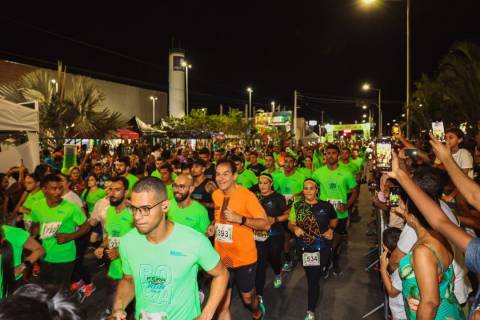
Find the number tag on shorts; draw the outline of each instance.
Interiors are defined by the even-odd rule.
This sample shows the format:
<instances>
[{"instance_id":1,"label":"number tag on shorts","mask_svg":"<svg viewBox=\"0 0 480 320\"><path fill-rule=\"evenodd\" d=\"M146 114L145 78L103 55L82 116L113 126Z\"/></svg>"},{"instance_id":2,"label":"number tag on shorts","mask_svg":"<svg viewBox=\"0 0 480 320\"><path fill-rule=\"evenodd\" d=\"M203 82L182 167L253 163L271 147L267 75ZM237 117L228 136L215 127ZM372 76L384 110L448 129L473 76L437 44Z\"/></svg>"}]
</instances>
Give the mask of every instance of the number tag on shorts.
<instances>
[{"instance_id":1,"label":"number tag on shorts","mask_svg":"<svg viewBox=\"0 0 480 320\"><path fill-rule=\"evenodd\" d=\"M335 210L340 212L340 207L343 203L343 201L338 199L332 199L327 201L333 206Z\"/></svg>"},{"instance_id":2,"label":"number tag on shorts","mask_svg":"<svg viewBox=\"0 0 480 320\"><path fill-rule=\"evenodd\" d=\"M153 313L148 313L144 311L142 311L140 315L140 320L168 320L167 314L165 312Z\"/></svg>"},{"instance_id":3,"label":"number tag on shorts","mask_svg":"<svg viewBox=\"0 0 480 320\"><path fill-rule=\"evenodd\" d=\"M108 241L109 243L108 245L109 249L117 248L119 246L120 238L121 237L108 237Z\"/></svg>"},{"instance_id":4,"label":"number tag on shorts","mask_svg":"<svg viewBox=\"0 0 480 320\"><path fill-rule=\"evenodd\" d=\"M48 222L50 223L46 223L42 224L42 226L40 234L40 239L44 239L49 238L54 236L60 227L61 226L61 222Z\"/></svg>"},{"instance_id":5,"label":"number tag on shorts","mask_svg":"<svg viewBox=\"0 0 480 320\"><path fill-rule=\"evenodd\" d=\"M310 253L306 252L302 254L303 262L303 266L320 266L320 252L314 252Z\"/></svg>"},{"instance_id":6,"label":"number tag on shorts","mask_svg":"<svg viewBox=\"0 0 480 320\"><path fill-rule=\"evenodd\" d=\"M255 230L254 233L254 237L255 241L264 242L268 239L268 232L266 231L261 231Z\"/></svg>"},{"instance_id":7,"label":"number tag on shorts","mask_svg":"<svg viewBox=\"0 0 480 320\"><path fill-rule=\"evenodd\" d=\"M215 224L216 231L215 234L215 239L220 242L232 243L233 241L233 225L227 224Z\"/></svg>"}]
</instances>

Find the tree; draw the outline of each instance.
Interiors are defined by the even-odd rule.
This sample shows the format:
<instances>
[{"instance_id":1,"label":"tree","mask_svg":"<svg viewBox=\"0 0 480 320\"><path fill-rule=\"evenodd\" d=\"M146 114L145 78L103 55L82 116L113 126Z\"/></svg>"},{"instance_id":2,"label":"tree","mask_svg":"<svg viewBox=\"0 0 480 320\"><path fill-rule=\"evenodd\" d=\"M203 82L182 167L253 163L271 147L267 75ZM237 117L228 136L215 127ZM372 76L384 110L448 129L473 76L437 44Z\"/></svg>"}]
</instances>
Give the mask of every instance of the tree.
<instances>
[{"instance_id":1,"label":"tree","mask_svg":"<svg viewBox=\"0 0 480 320\"><path fill-rule=\"evenodd\" d=\"M7 100L18 103L30 101L37 101L39 105L41 135L45 138L62 139L66 137L73 138L93 138L104 139L112 137L118 128L126 125L120 113L110 111L103 106L105 96L88 78L69 75L68 90L66 84L67 75L60 65L57 76L56 84L51 82L51 75L48 71L38 70L24 75L17 81L0 86L0 96Z\"/></svg>"}]
</instances>

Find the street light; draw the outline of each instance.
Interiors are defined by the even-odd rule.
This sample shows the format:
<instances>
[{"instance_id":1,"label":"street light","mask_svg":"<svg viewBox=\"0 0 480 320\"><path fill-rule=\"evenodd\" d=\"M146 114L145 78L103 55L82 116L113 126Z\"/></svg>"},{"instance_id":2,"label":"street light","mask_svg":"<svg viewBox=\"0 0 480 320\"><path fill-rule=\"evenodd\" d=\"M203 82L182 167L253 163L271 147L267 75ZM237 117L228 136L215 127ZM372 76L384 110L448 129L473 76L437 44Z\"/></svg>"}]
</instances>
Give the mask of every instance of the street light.
<instances>
[{"instance_id":1,"label":"street light","mask_svg":"<svg viewBox=\"0 0 480 320\"><path fill-rule=\"evenodd\" d=\"M409 139L411 132L411 112L410 108L411 90L410 81L411 83L411 25L410 21L411 17L411 4L412 0L404 0L406 4L406 30L405 34L406 38L406 135ZM367 6L373 4L380 0L361 0L363 4ZM396 2L402 2L402 0L385 0L383 1Z\"/></svg>"},{"instance_id":2,"label":"street light","mask_svg":"<svg viewBox=\"0 0 480 320\"><path fill-rule=\"evenodd\" d=\"M365 110L369 107L367 105L363 105L362 108L364 110Z\"/></svg>"},{"instance_id":3,"label":"street light","mask_svg":"<svg viewBox=\"0 0 480 320\"><path fill-rule=\"evenodd\" d=\"M371 86L369 83L364 83L362 86L362 90L365 91L377 91L378 93L378 105L377 103L378 109L378 121L379 125L378 136L381 137L383 133L383 118L381 106L381 89L372 87Z\"/></svg>"},{"instance_id":4,"label":"street light","mask_svg":"<svg viewBox=\"0 0 480 320\"><path fill-rule=\"evenodd\" d=\"M150 96L150 100L152 100L153 114L152 121L152 125L156 124L155 123L155 103L158 99L158 98L154 96Z\"/></svg>"},{"instance_id":5,"label":"street light","mask_svg":"<svg viewBox=\"0 0 480 320\"><path fill-rule=\"evenodd\" d=\"M362 117L365 118L368 116L365 114L363 114Z\"/></svg>"},{"instance_id":6,"label":"street light","mask_svg":"<svg viewBox=\"0 0 480 320\"><path fill-rule=\"evenodd\" d=\"M405 113L402 113L401 116L403 119L405 117Z\"/></svg>"},{"instance_id":7,"label":"street light","mask_svg":"<svg viewBox=\"0 0 480 320\"><path fill-rule=\"evenodd\" d=\"M271 111L272 113L275 112L275 101L273 101L271 102L272 110Z\"/></svg>"},{"instance_id":8,"label":"street light","mask_svg":"<svg viewBox=\"0 0 480 320\"><path fill-rule=\"evenodd\" d=\"M56 86L55 87L55 94L59 93L58 92L58 83L55 79L51 79L50 83L51 81L52 85Z\"/></svg>"},{"instance_id":9,"label":"street light","mask_svg":"<svg viewBox=\"0 0 480 320\"><path fill-rule=\"evenodd\" d=\"M186 115L190 114L189 113L189 98L188 79L188 73L190 68L191 70L192 66L193 65L189 64L186 60L184 60L181 62L181 66L185 69L185 96L186 104L185 102L186 108Z\"/></svg>"},{"instance_id":10,"label":"street light","mask_svg":"<svg viewBox=\"0 0 480 320\"><path fill-rule=\"evenodd\" d=\"M253 89L251 87L247 87L247 89L246 89L248 93L249 98L248 113L248 119L252 114L252 97Z\"/></svg>"}]
</instances>

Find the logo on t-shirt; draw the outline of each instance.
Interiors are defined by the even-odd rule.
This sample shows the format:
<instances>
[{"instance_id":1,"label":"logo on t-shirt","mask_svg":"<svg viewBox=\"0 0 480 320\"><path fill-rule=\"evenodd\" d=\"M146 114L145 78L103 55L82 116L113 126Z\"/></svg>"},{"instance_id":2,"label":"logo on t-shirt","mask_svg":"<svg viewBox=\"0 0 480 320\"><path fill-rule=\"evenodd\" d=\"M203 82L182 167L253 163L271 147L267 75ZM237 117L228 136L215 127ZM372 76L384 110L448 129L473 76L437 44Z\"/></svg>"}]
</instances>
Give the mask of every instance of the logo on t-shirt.
<instances>
[{"instance_id":1,"label":"logo on t-shirt","mask_svg":"<svg viewBox=\"0 0 480 320\"><path fill-rule=\"evenodd\" d=\"M163 304L170 305L172 296L172 272L170 267L162 265L160 266L155 266L144 264L140 266L139 274L142 288L142 294L145 300L155 304Z\"/></svg>"}]
</instances>

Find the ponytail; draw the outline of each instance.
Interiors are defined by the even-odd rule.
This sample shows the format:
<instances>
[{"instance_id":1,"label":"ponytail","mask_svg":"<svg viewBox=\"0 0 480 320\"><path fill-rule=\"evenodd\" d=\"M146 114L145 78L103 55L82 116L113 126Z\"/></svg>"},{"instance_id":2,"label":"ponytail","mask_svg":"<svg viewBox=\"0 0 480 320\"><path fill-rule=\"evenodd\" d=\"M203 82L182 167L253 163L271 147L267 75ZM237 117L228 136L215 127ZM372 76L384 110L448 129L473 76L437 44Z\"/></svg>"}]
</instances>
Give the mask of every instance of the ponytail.
<instances>
[{"instance_id":1,"label":"ponytail","mask_svg":"<svg viewBox=\"0 0 480 320\"><path fill-rule=\"evenodd\" d=\"M9 241L5 237L3 232L0 228L0 251L1 267L2 277L1 290L2 298L4 299L14 291L15 281L14 269L13 260L13 250L11 245Z\"/></svg>"}]
</instances>

